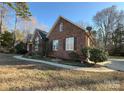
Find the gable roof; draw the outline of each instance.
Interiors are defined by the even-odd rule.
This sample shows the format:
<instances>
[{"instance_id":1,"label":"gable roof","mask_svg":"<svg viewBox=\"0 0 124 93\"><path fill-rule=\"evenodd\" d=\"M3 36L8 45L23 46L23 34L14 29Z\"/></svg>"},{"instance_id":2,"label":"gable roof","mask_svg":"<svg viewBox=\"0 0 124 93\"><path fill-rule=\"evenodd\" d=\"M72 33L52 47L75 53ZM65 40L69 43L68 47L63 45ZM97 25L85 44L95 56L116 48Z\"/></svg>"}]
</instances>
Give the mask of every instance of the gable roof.
<instances>
[{"instance_id":1,"label":"gable roof","mask_svg":"<svg viewBox=\"0 0 124 93\"><path fill-rule=\"evenodd\" d=\"M78 25L66 18L62 16L59 16L56 21L47 35L47 38L49 36L53 29L61 18L76 26L81 29L87 31L86 29Z\"/></svg>"},{"instance_id":2,"label":"gable roof","mask_svg":"<svg viewBox=\"0 0 124 93\"><path fill-rule=\"evenodd\" d=\"M48 33L44 31L39 29L35 29L35 33L36 31L41 38L42 39L46 39L47 34Z\"/></svg>"}]
</instances>

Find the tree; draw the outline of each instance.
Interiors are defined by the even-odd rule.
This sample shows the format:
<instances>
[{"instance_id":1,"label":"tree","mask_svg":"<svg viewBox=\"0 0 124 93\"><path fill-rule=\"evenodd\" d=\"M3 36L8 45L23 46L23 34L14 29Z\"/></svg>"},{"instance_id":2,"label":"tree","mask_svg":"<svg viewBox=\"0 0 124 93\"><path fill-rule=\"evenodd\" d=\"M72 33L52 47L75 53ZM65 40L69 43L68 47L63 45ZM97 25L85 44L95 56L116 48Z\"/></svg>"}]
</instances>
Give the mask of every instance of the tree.
<instances>
[{"instance_id":1,"label":"tree","mask_svg":"<svg viewBox=\"0 0 124 93\"><path fill-rule=\"evenodd\" d=\"M22 19L18 20L17 29L20 29L18 30L23 31L25 39L26 40L27 40L27 37L32 34L33 34L36 28L40 29L44 31L47 31L47 26L39 22L38 21L35 17L30 17L31 20L30 21L24 20L20 20ZM26 42L27 41L25 41L25 42Z\"/></svg>"},{"instance_id":2,"label":"tree","mask_svg":"<svg viewBox=\"0 0 124 93\"><path fill-rule=\"evenodd\" d=\"M16 4L16 9L17 7L18 11L16 11L16 13L15 25L14 32L16 29L17 21L17 17L19 17L25 20L29 20L29 18L31 15L31 13L29 11L28 5L24 2L19 3L21 2L17 3ZM14 40L16 40L15 33L14 34ZM14 42L15 44L15 41Z\"/></svg>"},{"instance_id":3,"label":"tree","mask_svg":"<svg viewBox=\"0 0 124 93\"><path fill-rule=\"evenodd\" d=\"M24 32L17 29L16 29L15 33L16 41L23 41L24 39Z\"/></svg>"},{"instance_id":4,"label":"tree","mask_svg":"<svg viewBox=\"0 0 124 93\"><path fill-rule=\"evenodd\" d=\"M113 46L114 44L113 50L115 53L117 50L119 54L120 52L124 51L124 47L123 49L124 45L124 42L123 44L124 40L124 25L122 24L118 24L118 27L117 28L112 34ZM115 50L116 50L116 51L115 51ZM124 52L123 52L123 53L124 53Z\"/></svg>"},{"instance_id":5,"label":"tree","mask_svg":"<svg viewBox=\"0 0 124 93\"><path fill-rule=\"evenodd\" d=\"M0 5L0 34L3 32L2 29L3 24L4 26L3 21L4 19L7 14L8 11L7 10L4 5L4 3Z\"/></svg>"},{"instance_id":6,"label":"tree","mask_svg":"<svg viewBox=\"0 0 124 93\"><path fill-rule=\"evenodd\" d=\"M108 34L109 32L113 32L117 27L118 23L121 23L123 21L124 17L124 11L120 11L116 9L118 8L116 6L113 6L106 8L97 13L96 14L93 18L93 20L96 25L98 29L98 31L101 31L104 45L105 50L107 45L108 39Z\"/></svg>"},{"instance_id":7,"label":"tree","mask_svg":"<svg viewBox=\"0 0 124 93\"><path fill-rule=\"evenodd\" d=\"M81 27L86 29L88 27L92 27L90 24L82 21L78 21L76 24Z\"/></svg>"},{"instance_id":8,"label":"tree","mask_svg":"<svg viewBox=\"0 0 124 93\"><path fill-rule=\"evenodd\" d=\"M13 34L7 31L4 32L6 33L1 34L1 39L0 37L1 41L1 46L9 48L11 48L13 41Z\"/></svg>"},{"instance_id":9,"label":"tree","mask_svg":"<svg viewBox=\"0 0 124 93\"><path fill-rule=\"evenodd\" d=\"M15 36L15 32L17 24L17 19L20 18L24 20L31 20L29 19L31 15L31 11L30 13L29 8L26 2L20 2L12 3L8 2L10 3L7 2L5 3L3 4L5 4L11 8L15 11L15 16L16 14L15 18L15 22L14 33L14 42L12 43L15 43L16 37Z\"/></svg>"}]
</instances>

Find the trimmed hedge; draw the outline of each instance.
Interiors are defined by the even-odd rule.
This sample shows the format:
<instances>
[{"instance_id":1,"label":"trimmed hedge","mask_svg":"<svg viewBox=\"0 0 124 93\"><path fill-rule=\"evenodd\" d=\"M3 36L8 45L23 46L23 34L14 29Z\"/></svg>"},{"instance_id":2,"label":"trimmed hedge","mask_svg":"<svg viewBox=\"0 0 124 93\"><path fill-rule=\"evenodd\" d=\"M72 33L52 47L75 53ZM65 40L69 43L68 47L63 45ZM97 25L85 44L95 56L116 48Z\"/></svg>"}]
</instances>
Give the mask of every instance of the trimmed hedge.
<instances>
[{"instance_id":1,"label":"trimmed hedge","mask_svg":"<svg viewBox=\"0 0 124 93\"><path fill-rule=\"evenodd\" d=\"M108 53L100 49L94 48L84 48L81 50L84 57L87 58L87 57L92 61L95 63L99 62L103 62L107 60L108 58ZM89 55L88 52L87 51L89 51Z\"/></svg>"}]
</instances>

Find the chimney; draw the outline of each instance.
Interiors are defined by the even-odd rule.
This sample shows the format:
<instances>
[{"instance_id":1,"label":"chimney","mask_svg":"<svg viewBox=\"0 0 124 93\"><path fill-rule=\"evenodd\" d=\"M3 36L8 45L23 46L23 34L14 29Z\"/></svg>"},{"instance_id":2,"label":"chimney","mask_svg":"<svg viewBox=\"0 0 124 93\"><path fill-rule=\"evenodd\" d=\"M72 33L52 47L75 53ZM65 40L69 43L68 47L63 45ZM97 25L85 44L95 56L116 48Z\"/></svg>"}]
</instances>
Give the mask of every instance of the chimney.
<instances>
[{"instance_id":1,"label":"chimney","mask_svg":"<svg viewBox=\"0 0 124 93\"><path fill-rule=\"evenodd\" d=\"M87 30L90 32L91 32L92 28L91 26L87 26L86 29Z\"/></svg>"}]
</instances>

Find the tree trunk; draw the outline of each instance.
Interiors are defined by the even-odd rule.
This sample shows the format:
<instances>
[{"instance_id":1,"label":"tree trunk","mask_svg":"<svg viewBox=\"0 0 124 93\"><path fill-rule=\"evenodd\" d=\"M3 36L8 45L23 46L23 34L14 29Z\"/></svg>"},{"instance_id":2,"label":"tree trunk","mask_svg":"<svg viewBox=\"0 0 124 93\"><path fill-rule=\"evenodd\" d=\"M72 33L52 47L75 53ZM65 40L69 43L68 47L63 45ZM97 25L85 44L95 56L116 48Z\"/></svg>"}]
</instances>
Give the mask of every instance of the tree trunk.
<instances>
[{"instance_id":1,"label":"tree trunk","mask_svg":"<svg viewBox=\"0 0 124 93\"><path fill-rule=\"evenodd\" d=\"M13 35L13 48L14 46L16 41L16 37L15 33L17 24L17 17L16 15L15 21L15 25Z\"/></svg>"},{"instance_id":2,"label":"tree trunk","mask_svg":"<svg viewBox=\"0 0 124 93\"><path fill-rule=\"evenodd\" d=\"M2 9L1 11L1 15L0 26L0 35L2 32L2 19L3 15L2 14Z\"/></svg>"}]
</instances>

